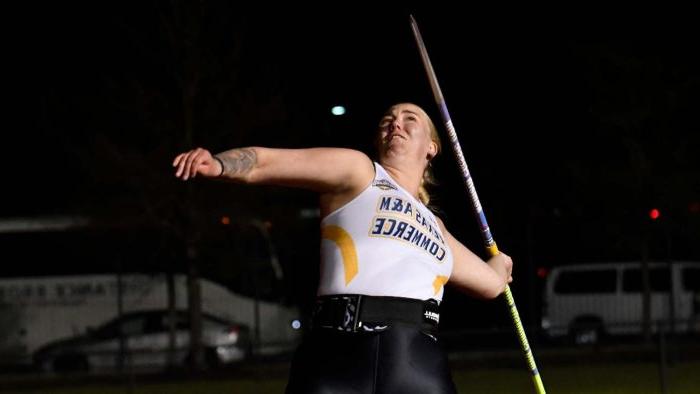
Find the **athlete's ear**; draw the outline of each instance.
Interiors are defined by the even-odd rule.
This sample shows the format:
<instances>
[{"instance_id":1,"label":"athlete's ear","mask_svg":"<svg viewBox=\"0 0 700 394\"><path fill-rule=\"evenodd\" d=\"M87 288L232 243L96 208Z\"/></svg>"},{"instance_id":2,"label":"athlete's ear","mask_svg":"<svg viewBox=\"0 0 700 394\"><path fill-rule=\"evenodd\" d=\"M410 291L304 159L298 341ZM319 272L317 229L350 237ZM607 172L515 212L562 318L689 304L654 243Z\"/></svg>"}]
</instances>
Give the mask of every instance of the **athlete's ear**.
<instances>
[{"instance_id":1,"label":"athlete's ear","mask_svg":"<svg viewBox=\"0 0 700 394\"><path fill-rule=\"evenodd\" d=\"M431 161L437 154L437 144L433 141L431 141L428 152L427 157L428 161Z\"/></svg>"}]
</instances>

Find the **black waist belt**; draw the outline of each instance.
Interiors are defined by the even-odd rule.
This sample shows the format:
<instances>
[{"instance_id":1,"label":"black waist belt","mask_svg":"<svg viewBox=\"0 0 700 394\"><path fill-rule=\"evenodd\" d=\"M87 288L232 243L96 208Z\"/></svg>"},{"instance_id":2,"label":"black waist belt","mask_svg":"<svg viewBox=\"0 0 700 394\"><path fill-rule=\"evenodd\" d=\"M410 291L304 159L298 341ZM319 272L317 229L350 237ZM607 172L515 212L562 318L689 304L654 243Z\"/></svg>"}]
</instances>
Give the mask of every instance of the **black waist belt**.
<instances>
[{"instance_id":1,"label":"black waist belt","mask_svg":"<svg viewBox=\"0 0 700 394\"><path fill-rule=\"evenodd\" d=\"M380 331L386 329L393 323L402 323L416 326L432 333L436 333L439 320L439 309L437 301L431 299L426 301L409 298L342 294L318 297L313 316L313 326L319 328L332 328L340 330L353 332Z\"/></svg>"}]
</instances>

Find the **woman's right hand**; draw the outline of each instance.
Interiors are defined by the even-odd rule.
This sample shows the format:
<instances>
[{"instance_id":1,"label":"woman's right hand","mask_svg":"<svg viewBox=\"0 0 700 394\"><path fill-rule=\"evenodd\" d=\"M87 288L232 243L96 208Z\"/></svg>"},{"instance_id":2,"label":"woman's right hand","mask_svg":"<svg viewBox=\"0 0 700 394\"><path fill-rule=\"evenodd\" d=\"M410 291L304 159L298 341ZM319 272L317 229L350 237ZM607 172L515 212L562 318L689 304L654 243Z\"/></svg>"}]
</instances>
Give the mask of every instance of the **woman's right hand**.
<instances>
[{"instance_id":1,"label":"woman's right hand","mask_svg":"<svg viewBox=\"0 0 700 394\"><path fill-rule=\"evenodd\" d=\"M183 180L194 178L197 174L207 177L218 177L222 172L222 165L220 161L215 159L208 150L201 148L197 148L180 154L174 159L172 166L176 168L175 176Z\"/></svg>"},{"instance_id":2,"label":"woman's right hand","mask_svg":"<svg viewBox=\"0 0 700 394\"><path fill-rule=\"evenodd\" d=\"M506 284L510 284L513 280L512 276L513 262L511 257L504 253L499 251L499 254L490 258L486 263L496 272L497 272L504 282Z\"/></svg>"}]
</instances>

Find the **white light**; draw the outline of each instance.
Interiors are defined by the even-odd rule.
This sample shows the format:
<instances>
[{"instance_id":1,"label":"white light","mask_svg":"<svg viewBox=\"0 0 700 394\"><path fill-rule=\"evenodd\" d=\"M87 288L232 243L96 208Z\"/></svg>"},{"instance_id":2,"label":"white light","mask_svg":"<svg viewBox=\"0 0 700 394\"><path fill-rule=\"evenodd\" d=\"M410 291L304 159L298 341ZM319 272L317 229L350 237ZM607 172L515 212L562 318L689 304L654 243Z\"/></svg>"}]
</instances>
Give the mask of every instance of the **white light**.
<instances>
[{"instance_id":1,"label":"white light","mask_svg":"<svg viewBox=\"0 0 700 394\"><path fill-rule=\"evenodd\" d=\"M550 328L551 327L551 323L550 319L546 318L542 318L541 323L541 327L546 330Z\"/></svg>"},{"instance_id":2,"label":"white light","mask_svg":"<svg viewBox=\"0 0 700 394\"><path fill-rule=\"evenodd\" d=\"M296 319L292 321L291 325L294 330L297 330L301 328L301 322L298 320Z\"/></svg>"},{"instance_id":3,"label":"white light","mask_svg":"<svg viewBox=\"0 0 700 394\"><path fill-rule=\"evenodd\" d=\"M331 110L332 114L338 116L344 115L346 111L344 106L334 106Z\"/></svg>"}]
</instances>

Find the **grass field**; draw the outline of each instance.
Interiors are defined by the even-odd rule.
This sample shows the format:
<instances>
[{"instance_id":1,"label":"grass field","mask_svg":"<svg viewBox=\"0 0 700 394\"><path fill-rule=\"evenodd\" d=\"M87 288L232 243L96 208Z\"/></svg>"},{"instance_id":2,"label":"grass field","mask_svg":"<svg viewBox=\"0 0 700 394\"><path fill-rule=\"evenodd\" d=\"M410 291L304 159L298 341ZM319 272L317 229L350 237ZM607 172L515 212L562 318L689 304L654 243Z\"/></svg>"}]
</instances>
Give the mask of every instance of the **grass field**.
<instances>
[{"instance_id":1,"label":"grass field","mask_svg":"<svg viewBox=\"0 0 700 394\"><path fill-rule=\"evenodd\" d=\"M609 394L630 394L661 393L657 363L617 363L615 364L572 366L547 366L543 368L542 375L547 392L555 394ZM253 379L240 379L188 380L169 383L139 383L138 379L132 386L125 383L93 383L76 387L47 387L27 389L13 389L0 387L0 392L5 393L108 394L174 394L195 393L199 394L248 393L260 394L275 393L284 393L285 381L280 375L267 378L262 374ZM460 393L534 393L530 377L524 369L485 369L483 370L453 370L453 377ZM667 393L680 394L698 393L700 385L700 361L675 365L668 369Z\"/></svg>"}]
</instances>

